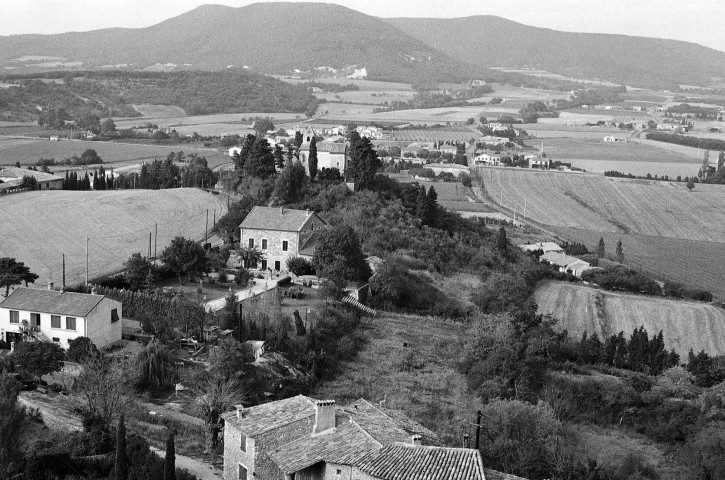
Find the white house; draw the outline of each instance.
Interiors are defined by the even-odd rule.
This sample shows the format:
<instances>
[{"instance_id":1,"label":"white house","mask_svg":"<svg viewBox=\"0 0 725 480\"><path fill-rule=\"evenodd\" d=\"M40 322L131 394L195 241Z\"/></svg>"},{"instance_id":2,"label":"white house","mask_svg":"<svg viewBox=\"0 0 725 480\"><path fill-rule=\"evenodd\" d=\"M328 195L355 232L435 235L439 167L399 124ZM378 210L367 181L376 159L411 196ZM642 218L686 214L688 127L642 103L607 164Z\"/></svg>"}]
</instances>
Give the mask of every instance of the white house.
<instances>
[{"instance_id":1,"label":"white house","mask_svg":"<svg viewBox=\"0 0 725 480\"><path fill-rule=\"evenodd\" d=\"M34 340L54 342L67 349L70 341L81 336L88 337L99 349L120 340L122 336L122 304L103 295L34 289L20 287L13 291L0 305L0 334L5 341L12 342Z\"/></svg>"},{"instance_id":2,"label":"white house","mask_svg":"<svg viewBox=\"0 0 725 480\"><path fill-rule=\"evenodd\" d=\"M337 168L342 175L346 167L346 158L347 146L345 142L340 143L334 142L322 141L317 144L318 171L324 168ZM305 143L300 148L300 160L309 173L309 143Z\"/></svg>"},{"instance_id":3,"label":"white house","mask_svg":"<svg viewBox=\"0 0 725 480\"><path fill-rule=\"evenodd\" d=\"M502 154L488 153L477 155L474 159L474 164L476 165L501 166L501 160L504 156Z\"/></svg>"},{"instance_id":4,"label":"white house","mask_svg":"<svg viewBox=\"0 0 725 480\"><path fill-rule=\"evenodd\" d=\"M626 138L611 136L605 136L603 139L604 142L611 143L626 143L627 139Z\"/></svg>"},{"instance_id":5,"label":"white house","mask_svg":"<svg viewBox=\"0 0 725 480\"><path fill-rule=\"evenodd\" d=\"M242 148L238 146L233 146L235 147L231 147L228 152L229 157L234 157L235 154L240 154L242 150Z\"/></svg>"},{"instance_id":6,"label":"white house","mask_svg":"<svg viewBox=\"0 0 725 480\"><path fill-rule=\"evenodd\" d=\"M540 261L545 261L558 268L559 271L565 273L569 273L580 278L584 271L594 268L589 263L580 259L566 255L564 252L558 251L550 251L540 257Z\"/></svg>"}]
</instances>

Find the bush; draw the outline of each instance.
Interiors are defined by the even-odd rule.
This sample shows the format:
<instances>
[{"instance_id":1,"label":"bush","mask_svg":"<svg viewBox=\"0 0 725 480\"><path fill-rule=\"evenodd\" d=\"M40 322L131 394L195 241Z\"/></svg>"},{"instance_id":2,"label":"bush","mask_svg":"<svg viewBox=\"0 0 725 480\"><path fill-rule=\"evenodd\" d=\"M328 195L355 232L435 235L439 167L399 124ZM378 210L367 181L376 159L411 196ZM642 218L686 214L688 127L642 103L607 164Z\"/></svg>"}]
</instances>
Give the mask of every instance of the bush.
<instances>
[{"instance_id":1,"label":"bush","mask_svg":"<svg viewBox=\"0 0 725 480\"><path fill-rule=\"evenodd\" d=\"M220 270L218 276L218 282L222 283L226 283L228 281L227 274L224 270Z\"/></svg>"},{"instance_id":2,"label":"bush","mask_svg":"<svg viewBox=\"0 0 725 480\"><path fill-rule=\"evenodd\" d=\"M246 287L252 278L252 276L248 270L242 267L236 273L234 277L234 282L239 286Z\"/></svg>"},{"instance_id":3,"label":"bush","mask_svg":"<svg viewBox=\"0 0 725 480\"><path fill-rule=\"evenodd\" d=\"M308 275L314 275L315 271L311 261L301 257L292 257L287 260L287 267L289 271L297 276Z\"/></svg>"},{"instance_id":4,"label":"bush","mask_svg":"<svg viewBox=\"0 0 725 480\"><path fill-rule=\"evenodd\" d=\"M661 294L661 289L658 283L649 275L620 266L618 267L612 267L588 270L582 274L582 280L595 283L601 287L610 290L619 290L652 295L657 295Z\"/></svg>"}]
</instances>

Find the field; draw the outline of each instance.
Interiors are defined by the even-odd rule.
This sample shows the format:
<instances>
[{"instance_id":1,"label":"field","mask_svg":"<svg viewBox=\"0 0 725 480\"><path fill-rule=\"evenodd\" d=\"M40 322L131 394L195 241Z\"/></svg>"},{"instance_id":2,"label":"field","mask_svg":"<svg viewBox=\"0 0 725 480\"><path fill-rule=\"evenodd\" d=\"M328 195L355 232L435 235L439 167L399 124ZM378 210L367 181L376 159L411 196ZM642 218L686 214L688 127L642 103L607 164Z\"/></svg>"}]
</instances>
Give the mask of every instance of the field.
<instances>
[{"instance_id":1,"label":"field","mask_svg":"<svg viewBox=\"0 0 725 480\"><path fill-rule=\"evenodd\" d=\"M454 129L432 130L425 129L413 130L393 130L395 141L412 142L432 142L436 141L469 142L472 138L478 140L481 134L476 130L462 127Z\"/></svg>"},{"instance_id":2,"label":"field","mask_svg":"<svg viewBox=\"0 0 725 480\"><path fill-rule=\"evenodd\" d=\"M404 183L416 181L427 189L433 186L438 196L438 203L452 211L461 212L492 212L493 210L478 199L472 189L464 186L460 183L456 182L434 182L415 180L411 175L395 174L389 176L399 182Z\"/></svg>"},{"instance_id":3,"label":"field","mask_svg":"<svg viewBox=\"0 0 725 480\"><path fill-rule=\"evenodd\" d=\"M690 192L683 183L611 178L600 176L551 172L538 172L529 170L505 168L480 168L485 192L494 202L503 199L503 207L522 213L526 206L526 217L541 224L618 233L638 233L646 235L705 241L725 242L725 197L721 186L699 184Z\"/></svg>"},{"instance_id":4,"label":"field","mask_svg":"<svg viewBox=\"0 0 725 480\"><path fill-rule=\"evenodd\" d=\"M591 335L595 333L602 339L623 331L628 338L634 329L644 326L651 337L662 330L667 349L674 349L684 359L691 348L695 353L703 350L712 355L725 355L725 310L708 304L673 300L661 298L606 292L597 289L565 283L550 282L541 286L534 295L541 313L549 315L560 320L558 328L567 329L572 338L578 339L586 332Z\"/></svg>"},{"instance_id":5,"label":"field","mask_svg":"<svg viewBox=\"0 0 725 480\"><path fill-rule=\"evenodd\" d=\"M185 116L186 112L179 107L166 105L142 104L134 105L131 106L142 115L148 117L174 117Z\"/></svg>"},{"instance_id":6,"label":"field","mask_svg":"<svg viewBox=\"0 0 725 480\"><path fill-rule=\"evenodd\" d=\"M511 214L514 210L525 218L567 240L583 243L593 251L600 237L604 238L608 254L612 254L619 238L623 243L626 263L650 271L662 280L672 280L708 290L720 299L725 298L725 224L725 199L721 186L699 184L690 193L682 183L607 178L602 176L536 172L514 169L490 168L481 169L485 191L490 203L498 204L502 200L504 212ZM484 193L476 187L476 192L480 197Z\"/></svg>"},{"instance_id":7,"label":"field","mask_svg":"<svg viewBox=\"0 0 725 480\"><path fill-rule=\"evenodd\" d=\"M155 124L162 128L173 128L181 135L190 135L195 132L205 136L217 136L232 133L240 134L253 133L251 126L254 117L271 117L275 125L290 122L298 122L305 119L304 114L284 113L263 113L257 112L186 116L183 111L177 107L169 107L161 105L150 105L147 111L150 115L141 117L121 118L114 119L118 129L126 129L141 128L147 123ZM176 110L176 115L170 115Z\"/></svg>"},{"instance_id":8,"label":"field","mask_svg":"<svg viewBox=\"0 0 725 480\"><path fill-rule=\"evenodd\" d=\"M75 284L85 280L86 236L89 236L89 278L119 270L124 262L135 252L148 253L149 237L158 221L158 235L157 248L159 253L177 235L199 240L204 237L207 209L210 229L215 214L218 219L226 210L226 203L215 196L197 189L174 189L170 190L126 190L90 192L62 191L27 192L0 197L0 223L3 227L3 237L0 243L0 256L14 257L26 263L40 278L37 283L52 281L58 286L62 280L62 253L66 259L66 284Z\"/></svg>"},{"instance_id":9,"label":"field","mask_svg":"<svg viewBox=\"0 0 725 480\"><path fill-rule=\"evenodd\" d=\"M94 149L102 159L104 166L111 164L118 167L122 164L131 164L158 159L164 160L170 152L183 150L186 154L194 153L206 157L210 167L229 161L226 149L222 151L213 148L195 147L191 145L156 145L104 142L72 140L57 141L52 142L46 139L14 138L0 138L0 164L13 165L18 161L22 165L33 165L41 158L53 158L58 162L75 155L79 156L87 149ZM55 170L64 171L66 167L56 167Z\"/></svg>"},{"instance_id":10,"label":"field","mask_svg":"<svg viewBox=\"0 0 725 480\"><path fill-rule=\"evenodd\" d=\"M375 105L366 105L331 103L323 103L318 110L318 115L324 114L325 119L338 121L344 123L348 121L363 122L391 122L410 123L441 124L448 122L464 122L469 118L479 118L484 111L481 107L448 107L425 109L398 110L385 112L373 113Z\"/></svg>"},{"instance_id":11,"label":"field","mask_svg":"<svg viewBox=\"0 0 725 480\"><path fill-rule=\"evenodd\" d=\"M412 90L389 90L382 92L371 90L360 90L358 91L332 92L318 93L313 94L319 99L323 99L328 102L345 102L365 104L376 105L391 104L396 101L406 102L412 99L415 94Z\"/></svg>"},{"instance_id":12,"label":"field","mask_svg":"<svg viewBox=\"0 0 725 480\"><path fill-rule=\"evenodd\" d=\"M331 398L343 405L363 397L374 403L383 402L386 408L401 410L407 415L438 434L446 445L459 445L464 433L474 434L469 422L475 419L476 402L468 392L465 377L456 370L457 351L465 328L463 324L410 315L396 315L384 313L375 318L363 318L361 331L368 341L354 360L343 364L340 373L335 379L322 383L312 395L318 398Z\"/></svg>"}]
</instances>

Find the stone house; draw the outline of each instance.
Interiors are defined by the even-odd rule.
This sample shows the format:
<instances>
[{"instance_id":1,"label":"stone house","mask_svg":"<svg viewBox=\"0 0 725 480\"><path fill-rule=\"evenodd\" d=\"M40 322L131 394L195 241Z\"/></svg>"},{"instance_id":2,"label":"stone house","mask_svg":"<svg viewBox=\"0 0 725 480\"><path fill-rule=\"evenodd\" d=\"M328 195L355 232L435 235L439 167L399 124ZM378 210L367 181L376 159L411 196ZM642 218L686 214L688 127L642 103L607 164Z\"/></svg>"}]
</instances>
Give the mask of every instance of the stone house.
<instances>
[{"instance_id":1,"label":"stone house","mask_svg":"<svg viewBox=\"0 0 725 480\"><path fill-rule=\"evenodd\" d=\"M271 269L275 271L287 271L287 259L298 256L312 260L319 232L327 228L327 223L314 212L309 210L297 210L284 208L255 206L240 225L240 241L242 246L246 248L258 248L264 256L256 267L264 270Z\"/></svg>"},{"instance_id":2,"label":"stone house","mask_svg":"<svg viewBox=\"0 0 725 480\"><path fill-rule=\"evenodd\" d=\"M0 333L6 342L31 341L52 341L67 349L70 341L81 336L88 337L99 349L122 339L122 304L103 295L34 289L19 287L0 303Z\"/></svg>"},{"instance_id":3,"label":"stone house","mask_svg":"<svg viewBox=\"0 0 725 480\"><path fill-rule=\"evenodd\" d=\"M400 412L383 410L362 398L340 409L333 400L321 401L300 395L294 397L246 409L240 405L236 411L224 414L224 480L394 480L410 479L425 480L466 480L517 479L484 468L480 454L476 449L424 446L423 443L439 443L435 435Z\"/></svg>"}]
</instances>

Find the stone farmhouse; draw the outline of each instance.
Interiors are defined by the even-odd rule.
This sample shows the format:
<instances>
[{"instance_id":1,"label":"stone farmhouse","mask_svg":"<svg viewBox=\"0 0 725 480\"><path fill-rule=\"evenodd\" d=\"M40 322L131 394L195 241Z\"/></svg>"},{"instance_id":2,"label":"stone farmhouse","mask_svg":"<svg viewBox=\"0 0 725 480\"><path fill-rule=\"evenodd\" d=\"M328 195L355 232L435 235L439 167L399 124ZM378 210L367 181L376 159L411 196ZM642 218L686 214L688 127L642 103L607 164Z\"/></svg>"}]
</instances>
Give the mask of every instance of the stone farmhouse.
<instances>
[{"instance_id":1,"label":"stone farmhouse","mask_svg":"<svg viewBox=\"0 0 725 480\"><path fill-rule=\"evenodd\" d=\"M325 168L337 168L342 175L346 167L347 149L346 143L342 142L321 141L317 143L318 170ZM300 146L300 159L306 170L309 174L309 143L305 142Z\"/></svg>"},{"instance_id":2,"label":"stone farmhouse","mask_svg":"<svg viewBox=\"0 0 725 480\"><path fill-rule=\"evenodd\" d=\"M517 478L485 469L479 452L475 449L425 446L421 443L438 443L436 435L398 412L385 411L362 398L345 407L339 408L334 401L321 401L300 395L295 397L249 408L237 405L237 411L224 414L224 480L231 480L474 480L513 480Z\"/></svg>"},{"instance_id":3,"label":"stone farmhouse","mask_svg":"<svg viewBox=\"0 0 725 480\"><path fill-rule=\"evenodd\" d=\"M263 270L271 269L278 272L287 271L287 259L298 256L311 260L316 246L319 232L327 228L327 223L315 213L309 210L297 210L280 207L267 207L255 206L240 225L240 241L242 246L249 248L257 248L262 252L263 258L256 267Z\"/></svg>"},{"instance_id":4,"label":"stone farmhouse","mask_svg":"<svg viewBox=\"0 0 725 480\"><path fill-rule=\"evenodd\" d=\"M70 341L81 336L88 337L99 349L122 339L122 304L103 295L34 289L19 287L9 294L7 298L0 303L0 334L6 342L33 341L52 341L67 349Z\"/></svg>"}]
</instances>

